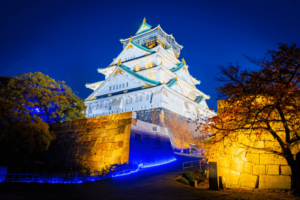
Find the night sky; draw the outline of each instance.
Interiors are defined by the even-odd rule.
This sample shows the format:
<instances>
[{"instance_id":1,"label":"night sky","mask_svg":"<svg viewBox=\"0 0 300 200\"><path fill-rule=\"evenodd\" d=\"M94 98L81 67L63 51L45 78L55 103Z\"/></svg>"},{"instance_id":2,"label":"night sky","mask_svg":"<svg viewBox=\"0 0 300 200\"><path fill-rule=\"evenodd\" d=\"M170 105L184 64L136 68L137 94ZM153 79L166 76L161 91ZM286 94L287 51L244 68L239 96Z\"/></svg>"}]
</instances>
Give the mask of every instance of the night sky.
<instances>
[{"instance_id":1,"label":"night sky","mask_svg":"<svg viewBox=\"0 0 300 200\"><path fill-rule=\"evenodd\" d=\"M279 43L291 44L295 43L300 44L300 1L292 0L279 1L275 0L266 1L261 0L237 1L226 0L168 1L134 1L52 0L0 0L0 76L12 76L22 73L35 72L39 71L57 80L63 80L75 91L79 92L79 96L84 99L93 91L85 88L85 84L103 80L104 76L97 72L97 68L106 68L122 50L121 38L125 39L135 34L142 23L144 16L147 20L147 23L155 27L160 24L163 30L173 35L178 43L184 46L179 59L184 58L189 66L190 74L202 82L197 88L212 97L207 102L210 107L217 109L217 92L215 88L222 84L213 79L218 76L218 66L225 66L230 62L239 62L242 67L256 69L242 54L257 57L263 57L267 50L277 49Z\"/></svg>"}]
</instances>

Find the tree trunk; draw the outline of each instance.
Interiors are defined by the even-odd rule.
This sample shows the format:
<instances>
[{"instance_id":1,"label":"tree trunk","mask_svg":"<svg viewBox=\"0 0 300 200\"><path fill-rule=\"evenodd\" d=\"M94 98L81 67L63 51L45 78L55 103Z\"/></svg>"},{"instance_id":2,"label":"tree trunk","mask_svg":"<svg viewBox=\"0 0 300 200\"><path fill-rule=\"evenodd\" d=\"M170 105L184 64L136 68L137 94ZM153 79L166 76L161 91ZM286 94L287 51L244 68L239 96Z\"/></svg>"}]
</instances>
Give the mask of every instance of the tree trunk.
<instances>
[{"instance_id":1,"label":"tree trunk","mask_svg":"<svg viewBox=\"0 0 300 200\"><path fill-rule=\"evenodd\" d=\"M292 181L291 184L291 189L294 189L299 182L298 177L298 172L299 174L297 167L297 163L293 156L293 154L292 154L290 149L287 149L285 152L286 157L285 157L288 163L288 164L291 168L292 173L291 180Z\"/></svg>"}]
</instances>

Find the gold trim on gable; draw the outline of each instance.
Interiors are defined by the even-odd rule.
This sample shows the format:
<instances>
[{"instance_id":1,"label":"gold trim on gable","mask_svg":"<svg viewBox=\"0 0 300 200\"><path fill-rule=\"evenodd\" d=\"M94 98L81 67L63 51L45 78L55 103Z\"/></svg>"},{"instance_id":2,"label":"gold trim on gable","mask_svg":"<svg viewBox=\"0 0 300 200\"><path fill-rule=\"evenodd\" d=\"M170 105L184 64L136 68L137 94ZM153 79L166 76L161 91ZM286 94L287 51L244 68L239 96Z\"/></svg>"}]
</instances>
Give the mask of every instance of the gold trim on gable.
<instances>
[{"instance_id":1,"label":"gold trim on gable","mask_svg":"<svg viewBox=\"0 0 300 200\"><path fill-rule=\"evenodd\" d=\"M118 68L114 74L113 75L114 78L117 74L119 74L123 75L124 71L119 68Z\"/></svg>"}]
</instances>

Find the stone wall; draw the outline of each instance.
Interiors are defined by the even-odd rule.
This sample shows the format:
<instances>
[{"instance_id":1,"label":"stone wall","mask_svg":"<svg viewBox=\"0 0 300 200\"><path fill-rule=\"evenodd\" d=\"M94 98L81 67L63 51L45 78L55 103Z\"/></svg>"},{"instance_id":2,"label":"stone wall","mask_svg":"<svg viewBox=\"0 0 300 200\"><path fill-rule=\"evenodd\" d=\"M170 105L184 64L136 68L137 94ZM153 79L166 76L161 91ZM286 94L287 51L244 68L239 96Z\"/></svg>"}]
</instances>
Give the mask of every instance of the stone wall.
<instances>
[{"instance_id":1,"label":"stone wall","mask_svg":"<svg viewBox=\"0 0 300 200\"><path fill-rule=\"evenodd\" d=\"M167 128L170 133L171 140L173 148L179 148L188 149L189 147L190 142L193 142L195 138L199 137L199 132L198 134L195 130L196 128L195 124L190 122L189 119L183 116L164 108L155 108L136 112L136 119L139 120L151 123L162 126Z\"/></svg>"},{"instance_id":2,"label":"stone wall","mask_svg":"<svg viewBox=\"0 0 300 200\"><path fill-rule=\"evenodd\" d=\"M262 148L280 151L280 147L279 144L269 132L263 132L259 135L251 134L248 132L244 132L242 133L232 134L230 139L226 139L221 142L214 144L209 151L209 161L217 161L218 165L218 176L223 176L227 185L235 187L255 188L266 189L291 189L291 168L289 167L285 158L276 154L261 150L254 150L246 147ZM291 147L295 160L300 148L300 143L294 145ZM218 102L218 107L220 106L220 102Z\"/></svg>"},{"instance_id":3,"label":"stone wall","mask_svg":"<svg viewBox=\"0 0 300 200\"><path fill-rule=\"evenodd\" d=\"M53 125L55 131L57 135L57 139L50 145L49 149L46 153L46 157L50 160L50 164L53 166L57 165L57 166L65 168L73 168L73 170L83 169L100 171L105 167L107 170L113 164L121 164L128 163L129 156L129 143L132 115L131 111L127 113L124 113L91 118L70 122L58 123Z\"/></svg>"},{"instance_id":4,"label":"stone wall","mask_svg":"<svg viewBox=\"0 0 300 200\"><path fill-rule=\"evenodd\" d=\"M143 162L144 165L155 165L167 162L175 159L173 152L174 148L189 149L189 143L193 141L196 136L194 124L190 123L188 119L182 116L162 108L158 108L134 112L122 113L96 117L70 122L52 124L58 138L50 144L49 150L45 153L45 157L49 159L51 165L75 170L86 169L90 171L100 171L104 168L108 170L112 164L138 163Z\"/></svg>"}]
</instances>

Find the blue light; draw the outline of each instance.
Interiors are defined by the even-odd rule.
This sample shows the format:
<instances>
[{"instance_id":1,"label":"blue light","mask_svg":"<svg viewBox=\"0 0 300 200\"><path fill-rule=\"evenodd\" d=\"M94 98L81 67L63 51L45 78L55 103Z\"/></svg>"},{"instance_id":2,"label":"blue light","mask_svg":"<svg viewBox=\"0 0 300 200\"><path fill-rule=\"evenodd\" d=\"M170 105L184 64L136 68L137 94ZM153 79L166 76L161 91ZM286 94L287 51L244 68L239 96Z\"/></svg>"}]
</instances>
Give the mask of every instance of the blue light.
<instances>
[{"instance_id":1,"label":"blue light","mask_svg":"<svg viewBox=\"0 0 300 200\"><path fill-rule=\"evenodd\" d=\"M146 168L158 166L166 164L168 164L168 163L178 160L175 158L169 161L156 164L148 165L142 167L145 168Z\"/></svg>"},{"instance_id":2,"label":"blue light","mask_svg":"<svg viewBox=\"0 0 300 200\"><path fill-rule=\"evenodd\" d=\"M139 164L137 169L133 171L127 172L129 173L117 174L111 177L113 177L123 176L138 172L141 167L142 169L143 164Z\"/></svg>"},{"instance_id":3,"label":"blue light","mask_svg":"<svg viewBox=\"0 0 300 200\"><path fill-rule=\"evenodd\" d=\"M158 163L159 164L148 165L144 166L143 164L139 164L137 169L133 171L127 172L129 173L117 174L111 177L116 177L123 176L138 172L141 168L147 168L154 167L170 163L177 160L176 158L171 160L170 160L166 162Z\"/></svg>"}]
</instances>

